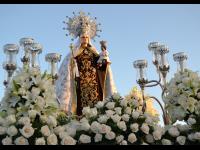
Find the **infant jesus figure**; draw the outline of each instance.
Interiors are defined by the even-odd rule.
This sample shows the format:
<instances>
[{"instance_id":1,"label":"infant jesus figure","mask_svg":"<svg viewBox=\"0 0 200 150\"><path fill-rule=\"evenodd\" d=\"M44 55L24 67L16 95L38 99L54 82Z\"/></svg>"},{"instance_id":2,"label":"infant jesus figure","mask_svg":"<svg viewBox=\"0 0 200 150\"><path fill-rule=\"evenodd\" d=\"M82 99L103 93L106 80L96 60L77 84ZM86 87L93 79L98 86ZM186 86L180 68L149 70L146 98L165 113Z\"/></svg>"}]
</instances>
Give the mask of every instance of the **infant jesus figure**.
<instances>
[{"instance_id":1,"label":"infant jesus figure","mask_svg":"<svg viewBox=\"0 0 200 150\"><path fill-rule=\"evenodd\" d=\"M110 64L111 62L108 56L109 56L109 52L107 50L106 45L106 41L100 41L101 47L101 53L98 55L100 56L97 62L97 66L100 67L102 67L102 64Z\"/></svg>"}]
</instances>

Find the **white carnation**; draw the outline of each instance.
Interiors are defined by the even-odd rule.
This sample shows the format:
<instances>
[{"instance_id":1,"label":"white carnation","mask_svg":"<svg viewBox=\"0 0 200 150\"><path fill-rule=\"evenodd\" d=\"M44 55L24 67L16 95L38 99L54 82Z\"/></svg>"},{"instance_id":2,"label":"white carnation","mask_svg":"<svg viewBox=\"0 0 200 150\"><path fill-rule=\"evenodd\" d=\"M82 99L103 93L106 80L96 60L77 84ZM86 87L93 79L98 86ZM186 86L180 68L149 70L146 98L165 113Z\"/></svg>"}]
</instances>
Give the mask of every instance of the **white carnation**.
<instances>
[{"instance_id":1,"label":"white carnation","mask_svg":"<svg viewBox=\"0 0 200 150\"><path fill-rule=\"evenodd\" d=\"M94 138L95 142L101 142L102 140L102 134L99 134L97 133Z\"/></svg>"},{"instance_id":2,"label":"white carnation","mask_svg":"<svg viewBox=\"0 0 200 150\"><path fill-rule=\"evenodd\" d=\"M122 111L121 112L122 108L121 107L118 107L114 108L114 109L116 113L116 114L121 115Z\"/></svg>"},{"instance_id":3,"label":"white carnation","mask_svg":"<svg viewBox=\"0 0 200 150\"><path fill-rule=\"evenodd\" d=\"M200 140L200 132L196 132L193 137L194 139L199 140Z\"/></svg>"},{"instance_id":4,"label":"white carnation","mask_svg":"<svg viewBox=\"0 0 200 150\"><path fill-rule=\"evenodd\" d=\"M115 133L111 131L107 133L106 132L105 138L109 140L113 140L115 137Z\"/></svg>"},{"instance_id":5,"label":"white carnation","mask_svg":"<svg viewBox=\"0 0 200 150\"><path fill-rule=\"evenodd\" d=\"M84 144L89 143L91 143L91 137L87 135L83 134L79 137L79 142Z\"/></svg>"},{"instance_id":6,"label":"white carnation","mask_svg":"<svg viewBox=\"0 0 200 150\"><path fill-rule=\"evenodd\" d=\"M7 130L7 134L12 137L13 136L17 135L18 131L16 127L12 125L13 126L10 126Z\"/></svg>"},{"instance_id":7,"label":"white carnation","mask_svg":"<svg viewBox=\"0 0 200 150\"><path fill-rule=\"evenodd\" d=\"M41 130L42 135L46 137L50 136L51 132L48 126L46 125L42 127Z\"/></svg>"},{"instance_id":8,"label":"white carnation","mask_svg":"<svg viewBox=\"0 0 200 150\"><path fill-rule=\"evenodd\" d=\"M128 104L127 100L124 99L120 101L120 105L123 107L127 107L127 102Z\"/></svg>"},{"instance_id":9,"label":"white carnation","mask_svg":"<svg viewBox=\"0 0 200 150\"><path fill-rule=\"evenodd\" d=\"M9 125L14 124L16 122L16 118L15 115L10 115L6 117L6 123Z\"/></svg>"},{"instance_id":10,"label":"white carnation","mask_svg":"<svg viewBox=\"0 0 200 150\"><path fill-rule=\"evenodd\" d=\"M131 107L127 107L125 110L125 113L129 115L131 115L132 111Z\"/></svg>"},{"instance_id":11,"label":"white carnation","mask_svg":"<svg viewBox=\"0 0 200 150\"><path fill-rule=\"evenodd\" d=\"M99 133L100 127L101 125L96 121L95 121L91 124L90 128L93 133Z\"/></svg>"},{"instance_id":12,"label":"white carnation","mask_svg":"<svg viewBox=\"0 0 200 150\"><path fill-rule=\"evenodd\" d=\"M7 136L7 137L2 140L2 144L5 145L12 145L12 138Z\"/></svg>"},{"instance_id":13,"label":"white carnation","mask_svg":"<svg viewBox=\"0 0 200 150\"><path fill-rule=\"evenodd\" d=\"M130 135L129 133L128 140L130 143L133 143L137 141L137 139L134 133L131 133Z\"/></svg>"},{"instance_id":14,"label":"white carnation","mask_svg":"<svg viewBox=\"0 0 200 150\"><path fill-rule=\"evenodd\" d=\"M1 117L0 118L0 126L3 126L5 123L5 119Z\"/></svg>"},{"instance_id":15,"label":"white carnation","mask_svg":"<svg viewBox=\"0 0 200 150\"><path fill-rule=\"evenodd\" d=\"M100 132L102 134L103 134L107 133L111 131L111 127L105 124L102 124L100 127L99 133Z\"/></svg>"},{"instance_id":16,"label":"white carnation","mask_svg":"<svg viewBox=\"0 0 200 150\"><path fill-rule=\"evenodd\" d=\"M106 104L106 108L110 110L114 109L115 105L115 102L109 102Z\"/></svg>"},{"instance_id":17,"label":"white carnation","mask_svg":"<svg viewBox=\"0 0 200 150\"><path fill-rule=\"evenodd\" d=\"M122 142L124 140L124 136L122 135L120 135L116 137L116 140L118 144Z\"/></svg>"},{"instance_id":18,"label":"white carnation","mask_svg":"<svg viewBox=\"0 0 200 150\"><path fill-rule=\"evenodd\" d=\"M118 123L121 119L121 118L118 114L114 114L116 115L111 116L111 120L112 119L114 123Z\"/></svg>"},{"instance_id":19,"label":"white carnation","mask_svg":"<svg viewBox=\"0 0 200 150\"><path fill-rule=\"evenodd\" d=\"M166 139L162 139L161 143L162 141L162 145L172 145L172 142L170 140Z\"/></svg>"},{"instance_id":20,"label":"white carnation","mask_svg":"<svg viewBox=\"0 0 200 150\"><path fill-rule=\"evenodd\" d=\"M193 133L188 135L188 139L191 141L195 141L195 136L194 135L196 134Z\"/></svg>"},{"instance_id":21,"label":"white carnation","mask_svg":"<svg viewBox=\"0 0 200 150\"><path fill-rule=\"evenodd\" d=\"M62 139L69 136L68 132L63 132L59 133L59 138Z\"/></svg>"},{"instance_id":22,"label":"white carnation","mask_svg":"<svg viewBox=\"0 0 200 150\"><path fill-rule=\"evenodd\" d=\"M46 115L42 115L41 114L40 119L43 124L46 124L48 119Z\"/></svg>"},{"instance_id":23,"label":"white carnation","mask_svg":"<svg viewBox=\"0 0 200 150\"><path fill-rule=\"evenodd\" d=\"M122 116L122 120L126 122L128 122L130 118L131 117L127 114L125 114Z\"/></svg>"},{"instance_id":24,"label":"white carnation","mask_svg":"<svg viewBox=\"0 0 200 150\"><path fill-rule=\"evenodd\" d=\"M68 133L69 136L74 137L76 134L76 129L72 127L67 127L65 128L67 133Z\"/></svg>"},{"instance_id":25,"label":"white carnation","mask_svg":"<svg viewBox=\"0 0 200 150\"><path fill-rule=\"evenodd\" d=\"M132 124L131 123L130 128L132 132L137 132L139 129L139 125L136 123Z\"/></svg>"},{"instance_id":26,"label":"white carnation","mask_svg":"<svg viewBox=\"0 0 200 150\"><path fill-rule=\"evenodd\" d=\"M90 107L84 107L82 110L82 114L86 116L88 116L89 113L90 115Z\"/></svg>"},{"instance_id":27,"label":"white carnation","mask_svg":"<svg viewBox=\"0 0 200 150\"><path fill-rule=\"evenodd\" d=\"M200 92L197 93L197 98L200 99Z\"/></svg>"},{"instance_id":28,"label":"white carnation","mask_svg":"<svg viewBox=\"0 0 200 150\"><path fill-rule=\"evenodd\" d=\"M69 136L66 136L62 139L61 144L62 145L76 145L76 140Z\"/></svg>"},{"instance_id":29,"label":"white carnation","mask_svg":"<svg viewBox=\"0 0 200 150\"><path fill-rule=\"evenodd\" d=\"M44 137L40 137L42 138L37 138L35 142L35 145L46 145L46 141L45 141Z\"/></svg>"},{"instance_id":30,"label":"white carnation","mask_svg":"<svg viewBox=\"0 0 200 150\"><path fill-rule=\"evenodd\" d=\"M179 136L180 133L176 127L171 127L168 131L168 132L172 137L176 137Z\"/></svg>"},{"instance_id":31,"label":"white carnation","mask_svg":"<svg viewBox=\"0 0 200 150\"><path fill-rule=\"evenodd\" d=\"M2 135L6 134L7 128L5 127L0 126L0 135Z\"/></svg>"},{"instance_id":32,"label":"white carnation","mask_svg":"<svg viewBox=\"0 0 200 150\"><path fill-rule=\"evenodd\" d=\"M176 138L176 140L180 145L184 145L186 140L186 137L184 136L180 136Z\"/></svg>"},{"instance_id":33,"label":"white carnation","mask_svg":"<svg viewBox=\"0 0 200 150\"><path fill-rule=\"evenodd\" d=\"M95 108L91 108L90 111L90 117L96 117L98 112L97 113L97 108L93 107Z\"/></svg>"},{"instance_id":34,"label":"white carnation","mask_svg":"<svg viewBox=\"0 0 200 150\"><path fill-rule=\"evenodd\" d=\"M57 125L57 121L55 117L51 116L49 116L47 122L48 125L52 127L56 127Z\"/></svg>"},{"instance_id":35,"label":"white carnation","mask_svg":"<svg viewBox=\"0 0 200 150\"><path fill-rule=\"evenodd\" d=\"M133 111L132 114L132 118L136 120L137 118L138 120L138 118L140 115L141 114L137 111Z\"/></svg>"},{"instance_id":36,"label":"white carnation","mask_svg":"<svg viewBox=\"0 0 200 150\"><path fill-rule=\"evenodd\" d=\"M115 115L115 112L111 110L106 110L108 111L105 111L107 116L110 118L114 113Z\"/></svg>"},{"instance_id":37,"label":"white carnation","mask_svg":"<svg viewBox=\"0 0 200 150\"><path fill-rule=\"evenodd\" d=\"M18 124L23 125L30 125L30 123L31 121L29 117L22 117L18 120Z\"/></svg>"},{"instance_id":38,"label":"white carnation","mask_svg":"<svg viewBox=\"0 0 200 150\"><path fill-rule=\"evenodd\" d=\"M58 144L58 140L56 135L54 134L50 134L52 135L48 136L47 140L47 144L50 145L57 145Z\"/></svg>"},{"instance_id":39,"label":"white carnation","mask_svg":"<svg viewBox=\"0 0 200 150\"><path fill-rule=\"evenodd\" d=\"M28 140L22 136L19 136L21 137L16 138L14 142L16 145L29 145Z\"/></svg>"},{"instance_id":40,"label":"white carnation","mask_svg":"<svg viewBox=\"0 0 200 150\"><path fill-rule=\"evenodd\" d=\"M21 130L20 128L20 132L24 137L28 138L31 137L34 133L34 129L29 125L25 125Z\"/></svg>"},{"instance_id":41,"label":"white carnation","mask_svg":"<svg viewBox=\"0 0 200 150\"><path fill-rule=\"evenodd\" d=\"M152 125L153 121L153 119L152 118L148 116L145 120L145 121L148 125Z\"/></svg>"},{"instance_id":42,"label":"white carnation","mask_svg":"<svg viewBox=\"0 0 200 150\"><path fill-rule=\"evenodd\" d=\"M103 107L104 105L104 101L98 101L96 105L94 106L99 109Z\"/></svg>"},{"instance_id":43,"label":"white carnation","mask_svg":"<svg viewBox=\"0 0 200 150\"><path fill-rule=\"evenodd\" d=\"M58 134L65 131L65 128L62 126L56 126L58 127L54 128L54 132L56 135L60 135Z\"/></svg>"},{"instance_id":44,"label":"white carnation","mask_svg":"<svg viewBox=\"0 0 200 150\"><path fill-rule=\"evenodd\" d=\"M123 121L121 121L117 123L118 128L124 131L128 130L127 129L126 123Z\"/></svg>"},{"instance_id":45,"label":"white carnation","mask_svg":"<svg viewBox=\"0 0 200 150\"><path fill-rule=\"evenodd\" d=\"M100 115L102 116L99 116L98 120L97 118L98 122L102 123L106 123L109 118L107 117L109 116L104 115Z\"/></svg>"},{"instance_id":46,"label":"white carnation","mask_svg":"<svg viewBox=\"0 0 200 150\"><path fill-rule=\"evenodd\" d=\"M146 134L149 134L149 126L145 123L143 123L140 129Z\"/></svg>"},{"instance_id":47,"label":"white carnation","mask_svg":"<svg viewBox=\"0 0 200 150\"><path fill-rule=\"evenodd\" d=\"M82 122L80 125L80 130L87 131L90 129L90 124L87 122Z\"/></svg>"},{"instance_id":48,"label":"white carnation","mask_svg":"<svg viewBox=\"0 0 200 150\"><path fill-rule=\"evenodd\" d=\"M197 121L193 118L189 118L187 121L188 124L191 125L195 124L196 122Z\"/></svg>"}]
</instances>

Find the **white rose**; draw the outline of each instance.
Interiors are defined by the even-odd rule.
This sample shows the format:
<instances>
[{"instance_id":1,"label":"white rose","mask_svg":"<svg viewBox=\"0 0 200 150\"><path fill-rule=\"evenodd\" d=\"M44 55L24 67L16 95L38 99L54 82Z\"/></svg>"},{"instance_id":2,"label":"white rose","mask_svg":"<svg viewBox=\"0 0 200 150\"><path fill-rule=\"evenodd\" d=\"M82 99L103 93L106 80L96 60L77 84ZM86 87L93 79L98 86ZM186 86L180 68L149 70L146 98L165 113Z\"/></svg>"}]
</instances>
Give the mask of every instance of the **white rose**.
<instances>
[{"instance_id":1,"label":"white rose","mask_svg":"<svg viewBox=\"0 0 200 150\"><path fill-rule=\"evenodd\" d=\"M7 128L5 127L0 126L0 135L2 135L6 134Z\"/></svg>"},{"instance_id":2,"label":"white rose","mask_svg":"<svg viewBox=\"0 0 200 150\"><path fill-rule=\"evenodd\" d=\"M162 136L162 130L157 130L153 132L153 136L155 140L160 140Z\"/></svg>"},{"instance_id":3,"label":"white rose","mask_svg":"<svg viewBox=\"0 0 200 150\"><path fill-rule=\"evenodd\" d=\"M127 141L125 140L124 140L119 144L122 145L127 145Z\"/></svg>"},{"instance_id":4,"label":"white rose","mask_svg":"<svg viewBox=\"0 0 200 150\"><path fill-rule=\"evenodd\" d=\"M51 132L48 126L46 125L42 127L41 130L42 135L47 137L50 136Z\"/></svg>"},{"instance_id":5,"label":"white rose","mask_svg":"<svg viewBox=\"0 0 200 150\"><path fill-rule=\"evenodd\" d=\"M115 100L119 100L121 97L119 93L114 93L112 96L113 99Z\"/></svg>"},{"instance_id":6,"label":"white rose","mask_svg":"<svg viewBox=\"0 0 200 150\"><path fill-rule=\"evenodd\" d=\"M125 110L125 113L131 115L132 111L133 110L129 107L128 106Z\"/></svg>"},{"instance_id":7,"label":"white rose","mask_svg":"<svg viewBox=\"0 0 200 150\"><path fill-rule=\"evenodd\" d=\"M102 134L96 134L94 138L95 142L101 142L102 140Z\"/></svg>"},{"instance_id":8,"label":"white rose","mask_svg":"<svg viewBox=\"0 0 200 150\"><path fill-rule=\"evenodd\" d=\"M62 139L61 144L62 145L76 145L76 140L69 136L66 136Z\"/></svg>"},{"instance_id":9,"label":"white rose","mask_svg":"<svg viewBox=\"0 0 200 150\"><path fill-rule=\"evenodd\" d=\"M145 123L143 123L140 129L146 134L149 134L149 126Z\"/></svg>"},{"instance_id":10,"label":"white rose","mask_svg":"<svg viewBox=\"0 0 200 150\"><path fill-rule=\"evenodd\" d=\"M115 133L111 131L107 133L106 132L105 138L109 140L113 140L115 137Z\"/></svg>"},{"instance_id":11,"label":"white rose","mask_svg":"<svg viewBox=\"0 0 200 150\"><path fill-rule=\"evenodd\" d=\"M195 141L195 136L194 135L196 134L191 133L193 134L189 134L188 137L188 139L191 141Z\"/></svg>"},{"instance_id":12,"label":"white rose","mask_svg":"<svg viewBox=\"0 0 200 150\"><path fill-rule=\"evenodd\" d=\"M137 139L134 133L131 133L130 135L129 133L128 140L130 143L133 143L137 141Z\"/></svg>"},{"instance_id":13,"label":"white rose","mask_svg":"<svg viewBox=\"0 0 200 150\"><path fill-rule=\"evenodd\" d=\"M54 134L50 134L52 135L48 136L47 140L47 144L50 145L57 145L58 144L58 140L56 135Z\"/></svg>"},{"instance_id":14,"label":"white rose","mask_svg":"<svg viewBox=\"0 0 200 150\"><path fill-rule=\"evenodd\" d=\"M118 144L122 142L124 140L124 136L122 135L120 135L116 137L116 140Z\"/></svg>"},{"instance_id":15,"label":"white rose","mask_svg":"<svg viewBox=\"0 0 200 150\"><path fill-rule=\"evenodd\" d=\"M193 118L189 118L187 121L188 124L191 125L195 124L196 122L197 121Z\"/></svg>"},{"instance_id":16,"label":"white rose","mask_svg":"<svg viewBox=\"0 0 200 150\"><path fill-rule=\"evenodd\" d=\"M145 136L146 141L149 143L154 143L154 139L153 135L149 134Z\"/></svg>"},{"instance_id":17,"label":"white rose","mask_svg":"<svg viewBox=\"0 0 200 150\"><path fill-rule=\"evenodd\" d=\"M60 135L58 134L65 131L65 128L62 126L56 126L58 127L54 128L54 132L56 135Z\"/></svg>"},{"instance_id":18,"label":"white rose","mask_svg":"<svg viewBox=\"0 0 200 150\"><path fill-rule=\"evenodd\" d=\"M124 99L120 101L120 105L123 107L127 107L127 102L128 104L127 100Z\"/></svg>"},{"instance_id":19,"label":"white rose","mask_svg":"<svg viewBox=\"0 0 200 150\"><path fill-rule=\"evenodd\" d=\"M107 116L110 118L114 113L115 115L115 112L111 110L106 110L108 111L105 111Z\"/></svg>"},{"instance_id":20,"label":"white rose","mask_svg":"<svg viewBox=\"0 0 200 150\"><path fill-rule=\"evenodd\" d=\"M114 109L115 107L115 102L109 102L106 104L106 108L110 110Z\"/></svg>"},{"instance_id":21,"label":"white rose","mask_svg":"<svg viewBox=\"0 0 200 150\"><path fill-rule=\"evenodd\" d=\"M193 137L195 138L193 139L200 140L200 132L196 132Z\"/></svg>"},{"instance_id":22,"label":"white rose","mask_svg":"<svg viewBox=\"0 0 200 150\"><path fill-rule=\"evenodd\" d=\"M80 120L81 123L86 122L88 122L88 119L84 117Z\"/></svg>"},{"instance_id":23,"label":"white rose","mask_svg":"<svg viewBox=\"0 0 200 150\"><path fill-rule=\"evenodd\" d=\"M121 113L122 108L121 107L118 107L114 108L114 109L116 113L116 114L121 115L122 111Z\"/></svg>"},{"instance_id":24,"label":"white rose","mask_svg":"<svg viewBox=\"0 0 200 150\"><path fill-rule=\"evenodd\" d=\"M90 128L93 133L99 133L99 130L101 125L96 121L95 121L91 124Z\"/></svg>"},{"instance_id":25,"label":"white rose","mask_svg":"<svg viewBox=\"0 0 200 150\"><path fill-rule=\"evenodd\" d=\"M40 119L43 124L46 124L48 119L46 115L42 115L41 114Z\"/></svg>"},{"instance_id":26,"label":"white rose","mask_svg":"<svg viewBox=\"0 0 200 150\"><path fill-rule=\"evenodd\" d=\"M180 136L176 138L176 140L180 145L184 145L186 140L186 137L184 136Z\"/></svg>"},{"instance_id":27,"label":"white rose","mask_svg":"<svg viewBox=\"0 0 200 150\"><path fill-rule=\"evenodd\" d=\"M35 145L46 145L46 141L45 141L44 137L40 137L42 138L37 138L35 142Z\"/></svg>"},{"instance_id":28,"label":"white rose","mask_svg":"<svg viewBox=\"0 0 200 150\"><path fill-rule=\"evenodd\" d=\"M161 143L162 141L162 145L172 145L172 142L170 140L166 139L162 139Z\"/></svg>"},{"instance_id":29,"label":"white rose","mask_svg":"<svg viewBox=\"0 0 200 150\"><path fill-rule=\"evenodd\" d=\"M132 132L137 132L139 129L139 125L136 123L132 124L131 123L130 128Z\"/></svg>"},{"instance_id":30,"label":"white rose","mask_svg":"<svg viewBox=\"0 0 200 150\"><path fill-rule=\"evenodd\" d=\"M71 127L67 127L69 128L66 128L66 131L69 136L74 137L76 134L76 129Z\"/></svg>"},{"instance_id":31,"label":"white rose","mask_svg":"<svg viewBox=\"0 0 200 150\"><path fill-rule=\"evenodd\" d=\"M14 124L16 122L16 118L15 115L10 115L6 117L6 123L9 125Z\"/></svg>"},{"instance_id":32,"label":"white rose","mask_svg":"<svg viewBox=\"0 0 200 150\"><path fill-rule=\"evenodd\" d=\"M102 116L99 116L98 120L97 118L98 122L102 123L106 123L109 118L107 117L109 116L104 115L100 115Z\"/></svg>"},{"instance_id":33,"label":"white rose","mask_svg":"<svg viewBox=\"0 0 200 150\"><path fill-rule=\"evenodd\" d=\"M96 105L94 106L99 109L103 107L104 105L104 101L98 101Z\"/></svg>"},{"instance_id":34,"label":"white rose","mask_svg":"<svg viewBox=\"0 0 200 150\"><path fill-rule=\"evenodd\" d=\"M84 122L80 124L80 130L84 131L88 131L90 128L90 124L88 122Z\"/></svg>"},{"instance_id":35,"label":"white rose","mask_svg":"<svg viewBox=\"0 0 200 150\"><path fill-rule=\"evenodd\" d=\"M34 129L29 125L25 125L21 130L20 128L20 132L24 137L28 138L31 137L34 133Z\"/></svg>"},{"instance_id":36,"label":"white rose","mask_svg":"<svg viewBox=\"0 0 200 150\"><path fill-rule=\"evenodd\" d=\"M2 144L5 145L12 145L12 138L7 136L7 137L2 140Z\"/></svg>"},{"instance_id":37,"label":"white rose","mask_svg":"<svg viewBox=\"0 0 200 150\"><path fill-rule=\"evenodd\" d=\"M100 131L99 132L103 134L107 133L111 131L111 127L105 124L102 124L100 127Z\"/></svg>"},{"instance_id":38,"label":"white rose","mask_svg":"<svg viewBox=\"0 0 200 150\"><path fill-rule=\"evenodd\" d=\"M128 122L130 118L131 117L127 114L125 114L122 116L122 120L126 122Z\"/></svg>"},{"instance_id":39,"label":"white rose","mask_svg":"<svg viewBox=\"0 0 200 150\"><path fill-rule=\"evenodd\" d=\"M23 136L19 136L21 137L16 138L14 142L16 145L29 145L27 138L26 140Z\"/></svg>"},{"instance_id":40,"label":"white rose","mask_svg":"<svg viewBox=\"0 0 200 150\"><path fill-rule=\"evenodd\" d=\"M184 132L189 130L190 128L190 126L186 124L187 125L183 125L179 124L177 126L180 132Z\"/></svg>"},{"instance_id":41,"label":"white rose","mask_svg":"<svg viewBox=\"0 0 200 150\"><path fill-rule=\"evenodd\" d=\"M22 117L18 120L18 124L23 125L30 125L30 123L31 121L29 117Z\"/></svg>"},{"instance_id":42,"label":"white rose","mask_svg":"<svg viewBox=\"0 0 200 150\"><path fill-rule=\"evenodd\" d=\"M127 129L126 123L123 121L121 121L117 123L118 128L124 131L128 130Z\"/></svg>"},{"instance_id":43,"label":"white rose","mask_svg":"<svg viewBox=\"0 0 200 150\"><path fill-rule=\"evenodd\" d=\"M38 113L36 110L29 110L28 113L29 117L34 120L36 116Z\"/></svg>"},{"instance_id":44,"label":"white rose","mask_svg":"<svg viewBox=\"0 0 200 150\"><path fill-rule=\"evenodd\" d=\"M90 117L96 117L98 112L97 113L97 108L91 108L90 111Z\"/></svg>"},{"instance_id":45,"label":"white rose","mask_svg":"<svg viewBox=\"0 0 200 150\"><path fill-rule=\"evenodd\" d=\"M179 136L180 133L176 127L171 127L168 131L168 132L172 137L176 137Z\"/></svg>"},{"instance_id":46,"label":"white rose","mask_svg":"<svg viewBox=\"0 0 200 150\"><path fill-rule=\"evenodd\" d=\"M10 126L7 130L7 134L12 137L13 136L17 135L18 131L16 127L12 125L13 126Z\"/></svg>"},{"instance_id":47,"label":"white rose","mask_svg":"<svg viewBox=\"0 0 200 150\"><path fill-rule=\"evenodd\" d=\"M79 137L79 142L84 144L89 143L91 143L91 137L87 135L83 134Z\"/></svg>"},{"instance_id":48,"label":"white rose","mask_svg":"<svg viewBox=\"0 0 200 150\"><path fill-rule=\"evenodd\" d=\"M86 116L88 116L89 113L90 115L90 107L84 107L82 110L82 114Z\"/></svg>"},{"instance_id":49,"label":"white rose","mask_svg":"<svg viewBox=\"0 0 200 150\"><path fill-rule=\"evenodd\" d=\"M116 114L113 116L111 116L111 120L112 119L114 123L118 123L121 119L122 118L118 115Z\"/></svg>"},{"instance_id":50,"label":"white rose","mask_svg":"<svg viewBox=\"0 0 200 150\"><path fill-rule=\"evenodd\" d=\"M57 121L55 117L51 116L49 116L47 122L48 125L52 127L56 127L57 125Z\"/></svg>"},{"instance_id":51,"label":"white rose","mask_svg":"<svg viewBox=\"0 0 200 150\"><path fill-rule=\"evenodd\" d=\"M141 114L137 111L133 111L132 114L132 118L136 120L137 118L138 120L138 118L140 115Z\"/></svg>"}]
</instances>

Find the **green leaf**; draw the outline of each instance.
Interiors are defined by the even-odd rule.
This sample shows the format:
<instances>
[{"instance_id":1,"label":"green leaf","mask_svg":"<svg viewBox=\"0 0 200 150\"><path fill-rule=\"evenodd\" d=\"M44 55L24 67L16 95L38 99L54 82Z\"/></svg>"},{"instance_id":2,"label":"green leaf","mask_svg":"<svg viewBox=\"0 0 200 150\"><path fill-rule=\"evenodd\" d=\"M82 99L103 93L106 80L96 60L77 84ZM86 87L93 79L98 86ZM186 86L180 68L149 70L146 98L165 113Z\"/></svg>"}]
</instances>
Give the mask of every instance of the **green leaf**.
<instances>
[{"instance_id":1,"label":"green leaf","mask_svg":"<svg viewBox=\"0 0 200 150\"><path fill-rule=\"evenodd\" d=\"M13 80L14 91L17 91L18 93L18 91L21 86L17 83L15 82L17 81Z\"/></svg>"}]
</instances>

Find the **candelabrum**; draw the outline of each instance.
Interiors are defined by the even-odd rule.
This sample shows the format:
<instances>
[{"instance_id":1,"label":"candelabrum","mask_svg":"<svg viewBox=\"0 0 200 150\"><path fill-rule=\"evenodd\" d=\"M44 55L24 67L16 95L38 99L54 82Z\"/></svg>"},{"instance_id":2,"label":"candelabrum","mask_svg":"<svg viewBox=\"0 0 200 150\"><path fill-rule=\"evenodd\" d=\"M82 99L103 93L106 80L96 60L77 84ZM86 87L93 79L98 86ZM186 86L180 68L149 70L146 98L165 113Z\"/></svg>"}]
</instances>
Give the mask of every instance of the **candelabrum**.
<instances>
[{"instance_id":1,"label":"candelabrum","mask_svg":"<svg viewBox=\"0 0 200 150\"><path fill-rule=\"evenodd\" d=\"M4 80L4 86L7 87L10 81L13 74L17 67L16 56L18 54L19 50L19 46L15 44L6 44L5 46L4 44L3 50L4 48L4 52L6 55L6 60L3 64L3 70L4 68L7 72L7 80Z\"/></svg>"},{"instance_id":2,"label":"candelabrum","mask_svg":"<svg viewBox=\"0 0 200 150\"><path fill-rule=\"evenodd\" d=\"M39 68L39 61L38 56L42 51L43 48L41 44L37 43L32 43L30 47L28 48L30 48L31 60L31 67L35 68Z\"/></svg>"},{"instance_id":3,"label":"candelabrum","mask_svg":"<svg viewBox=\"0 0 200 150\"><path fill-rule=\"evenodd\" d=\"M34 43L34 39L29 37L24 37L26 38L21 38L19 42L20 44L20 46L22 46L24 51L24 55L22 59L21 57L21 60L23 64L23 66L24 68L29 67L30 61L30 48L33 43Z\"/></svg>"},{"instance_id":4,"label":"candelabrum","mask_svg":"<svg viewBox=\"0 0 200 150\"><path fill-rule=\"evenodd\" d=\"M47 55L46 53L45 60L50 63L51 67L51 73L53 80L53 84L58 78L57 68L57 64L61 59L61 55L57 53L48 53Z\"/></svg>"},{"instance_id":5,"label":"candelabrum","mask_svg":"<svg viewBox=\"0 0 200 150\"><path fill-rule=\"evenodd\" d=\"M165 45L161 45L160 43L156 42L151 42L148 46L149 52L150 50L153 54L153 64L155 65L157 73L158 73L159 77L159 79L157 80L148 80L146 76L147 61L145 60L138 60L134 61L134 68L136 68L139 75L137 79L137 83L138 83L141 89L142 93L143 100L143 104L142 111L144 112L146 109L146 103L145 99L144 94L145 87L149 87L160 86L162 90L162 100L166 92L166 77L170 67L168 63L167 58L166 56L169 51L169 48ZM151 98L157 101L162 110L163 114L163 118L165 126L166 125L170 123L170 122L167 111L166 112L165 108L157 98L153 96L148 97Z\"/></svg>"}]
</instances>

